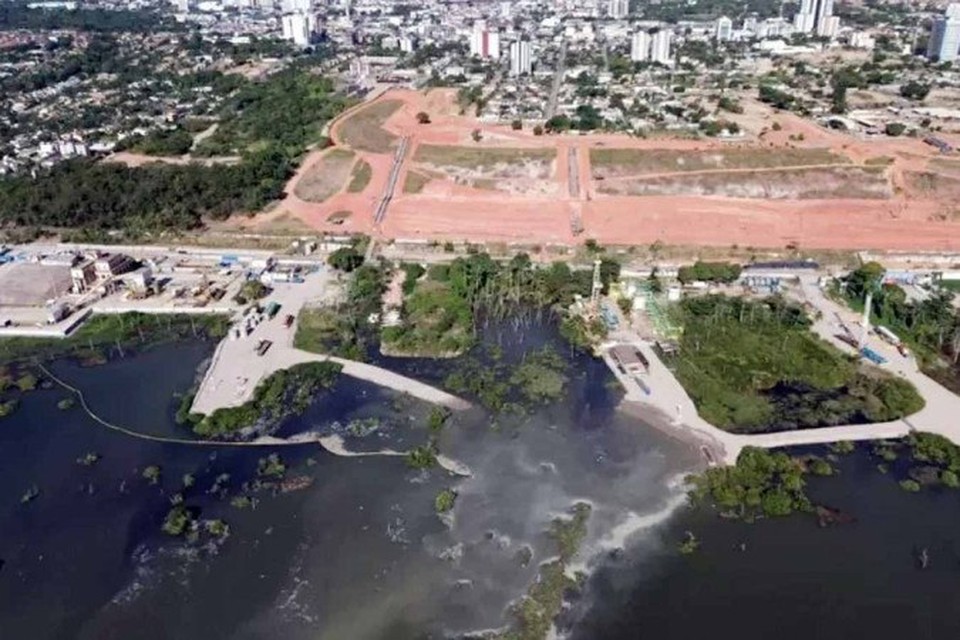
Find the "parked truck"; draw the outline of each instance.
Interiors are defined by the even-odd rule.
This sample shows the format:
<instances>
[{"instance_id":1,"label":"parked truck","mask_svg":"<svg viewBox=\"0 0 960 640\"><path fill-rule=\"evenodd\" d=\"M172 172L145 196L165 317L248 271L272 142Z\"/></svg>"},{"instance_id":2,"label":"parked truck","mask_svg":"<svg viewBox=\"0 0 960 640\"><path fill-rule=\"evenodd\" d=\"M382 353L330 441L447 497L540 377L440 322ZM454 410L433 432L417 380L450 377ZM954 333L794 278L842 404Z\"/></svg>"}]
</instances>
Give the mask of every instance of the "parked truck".
<instances>
[{"instance_id":1,"label":"parked truck","mask_svg":"<svg viewBox=\"0 0 960 640\"><path fill-rule=\"evenodd\" d=\"M276 316L282 306L278 302L274 301L267 306L266 311L268 318L272 320Z\"/></svg>"}]
</instances>

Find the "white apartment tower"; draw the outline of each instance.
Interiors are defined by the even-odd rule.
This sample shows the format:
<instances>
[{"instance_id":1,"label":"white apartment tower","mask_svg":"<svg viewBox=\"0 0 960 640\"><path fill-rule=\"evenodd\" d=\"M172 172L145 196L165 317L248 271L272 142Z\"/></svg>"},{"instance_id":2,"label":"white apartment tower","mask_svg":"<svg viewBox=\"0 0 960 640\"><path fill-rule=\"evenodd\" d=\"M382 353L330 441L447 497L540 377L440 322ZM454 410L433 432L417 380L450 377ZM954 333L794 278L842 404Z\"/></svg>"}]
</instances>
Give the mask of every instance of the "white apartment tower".
<instances>
[{"instance_id":1,"label":"white apartment tower","mask_svg":"<svg viewBox=\"0 0 960 640\"><path fill-rule=\"evenodd\" d=\"M672 32L668 30L661 30L654 33L652 37L650 59L655 62L665 65L669 65L672 61L670 52L672 37Z\"/></svg>"},{"instance_id":2,"label":"white apartment tower","mask_svg":"<svg viewBox=\"0 0 960 640\"><path fill-rule=\"evenodd\" d=\"M488 30L484 22L475 22L470 38L470 55L486 59L499 59L500 53L499 32Z\"/></svg>"},{"instance_id":3,"label":"white apartment tower","mask_svg":"<svg viewBox=\"0 0 960 640\"><path fill-rule=\"evenodd\" d=\"M298 13L293 14L287 14L282 17L282 35L283 39L290 40L299 46L307 46L310 44L313 30L313 17L306 14Z\"/></svg>"},{"instance_id":4,"label":"white apartment tower","mask_svg":"<svg viewBox=\"0 0 960 640\"><path fill-rule=\"evenodd\" d=\"M510 73L514 76L519 76L525 74L530 74L532 70L532 49L530 41L518 40L510 44Z\"/></svg>"},{"instance_id":5,"label":"white apartment tower","mask_svg":"<svg viewBox=\"0 0 960 640\"><path fill-rule=\"evenodd\" d=\"M629 0L609 0L608 5L608 14L611 19L625 19L629 13Z\"/></svg>"},{"instance_id":6,"label":"white apartment tower","mask_svg":"<svg viewBox=\"0 0 960 640\"><path fill-rule=\"evenodd\" d=\"M933 24L927 48L927 58L944 62L957 60L960 47L960 5L951 4L944 16L938 17ZM951 14L951 10L955 7L959 8Z\"/></svg>"},{"instance_id":7,"label":"white apartment tower","mask_svg":"<svg viewBox=\"0 0 960 640\"><path fill-rule=\"evenodd\" d=\"M800 10L794 17L794 30L803 33L815 33L819 36L832 38L836 35L839 28L839 18L833 15L833 0L801 0Z\"/></svg>"},{"instance_id":8,"label":"white apartment tower","mask_svg":"<svg viewBox=\"0 0 960 640\"><path fill-rule=\"evenodd\" d=\"M715 36L717 41L726 41L731 40L733 28L733 22L730 18L723 16L717 19L715 29Z\"/></svg>"},{"instance_id":9,"label":"white apartment tower","mask_svg":"<svg viewBox=\"0 0 960 640\"><path fill-rule=\"evenodd\" d=\"M642 30L632 34L631 43L630 56L632 61L637 62L643 62L649 60L650 56L651 37L647 31Z\"/></svg>"}]
</instances>

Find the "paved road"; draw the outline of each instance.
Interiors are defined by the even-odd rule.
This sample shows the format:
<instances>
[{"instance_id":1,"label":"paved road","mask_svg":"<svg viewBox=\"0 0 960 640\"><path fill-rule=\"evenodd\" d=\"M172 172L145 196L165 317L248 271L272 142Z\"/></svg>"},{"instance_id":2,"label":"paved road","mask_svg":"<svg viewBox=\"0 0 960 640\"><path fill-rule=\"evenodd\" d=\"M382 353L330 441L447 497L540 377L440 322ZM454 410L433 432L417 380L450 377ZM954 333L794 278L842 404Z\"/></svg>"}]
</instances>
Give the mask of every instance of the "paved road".
<instances>
[{"instance_id":1,"label":"paved road","mask_svg":"<svg viewBox=\"0 0 960 640\"><path fill-rule=\"evenodd\" d=\"M392 199L409 142L409 137L405 136L400 139L398 147L394 155L393 162L384 191L375 211L374 222L378 225L382 223L386 215L388 205Z\"/></svg>"},{"instance_id":2,"label":"paved road","mask_svg":"<svg viewBox=\"0 0 960 640\"><path fill-rule=\"evenodd\" d=\"M560 49L552 87L545 113L545 120L548 120L555 115L557 106L560 89L563 83L567 51L567 43L565 39L560 44Z\"/></svg>"},{"instance_id":3,"label":"paved road","mask_svg":"<svg viewBox=\"0 0 960 640\"><path fill-rule=\"evenodd\" d=\"M324 268L317 273L311 274L303 284L278 284L269 298L263 301L264 306L274 301L281 303L281 308L274 320L265 320L247 337L239 339L226 338L218 346L210 366L199 388L192 407L193 412L208 414L219 408L239 406L250 399L257 384L265 377L279 370L289 368L297 364L330 360L342 365L344 374L396 390L426 401L458 410L471 406L465 400L419 381L374 365L298 350L293 345L295 327L284 327L284 317L289 314L296 316L307 301L317 300L330 286L333 275ZM261 339L271 340L273 344L264 356L257 356L254 350Z\"/></svg>"}]
</instances>

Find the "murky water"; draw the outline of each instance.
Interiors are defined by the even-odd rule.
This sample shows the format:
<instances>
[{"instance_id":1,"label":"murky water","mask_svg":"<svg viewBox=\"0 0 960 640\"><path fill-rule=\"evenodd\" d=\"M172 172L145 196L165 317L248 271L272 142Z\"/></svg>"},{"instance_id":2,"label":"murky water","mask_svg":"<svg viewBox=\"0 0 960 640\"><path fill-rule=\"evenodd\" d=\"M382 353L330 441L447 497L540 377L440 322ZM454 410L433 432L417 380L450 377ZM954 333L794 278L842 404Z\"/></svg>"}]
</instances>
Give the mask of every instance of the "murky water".
<instances>
[{"instance_id":1,"label":"murky water","mask_svg":"<svg viewBox=\"0 0 960 640\"><path fill-rule=\"evenodd\" d=\"M601 363L575 357L569 393L561 401L525 417L494 421L479 408L456 416L441 437L441 450L469 466L474 475L464 480L440 470L414 471L398 457L338 458L313 445L276 449L288 466L287 475L311 477L311 486L291 493L255 492L256 509L236 509L229 502L255 475L257 460L273 449L201 448L151 443L108 432L76 408L61 412L55 405L65 392L47 389L24 395L20 410L0 423L0 556L0 623L4 637L57 638L420 638L504 626L508 604L524 592L554 548L544 533L552 519L580 500L593 505L583 563L677 501L673 478L696 463L694 452L614 410L618 397ZM55 372L84 391L91 406L108 420L152 434L184 434L171 420L177 404L173 394L187 390L211 345L190 343L166 347L90 370L59 362ZM357 450L406 449L426 441L426 406L345 377L304 415L281 426L280 435L318 428L346 433L348 446ZM191 545L159 531L173 495L182 491L186 504L206 518L224 518L232 529L225 542ZM500 338L514 357L551 339L548 332L509 332ZM453 365L407 361L391 363L429 379L441 376ZM441 518L434 511L434 496L446 487L459 493L454 512ZM151 463L162 466L162 483L152 487L140 474ZM20 505L20 495L35 483L42 493L35 501ZM75 462L89 451L103 457L89 468ZM181 477L193 473L197 484L184 491ZM217 493L209 493L221 474L229 474Z\"/></svg>"}]
</instances>

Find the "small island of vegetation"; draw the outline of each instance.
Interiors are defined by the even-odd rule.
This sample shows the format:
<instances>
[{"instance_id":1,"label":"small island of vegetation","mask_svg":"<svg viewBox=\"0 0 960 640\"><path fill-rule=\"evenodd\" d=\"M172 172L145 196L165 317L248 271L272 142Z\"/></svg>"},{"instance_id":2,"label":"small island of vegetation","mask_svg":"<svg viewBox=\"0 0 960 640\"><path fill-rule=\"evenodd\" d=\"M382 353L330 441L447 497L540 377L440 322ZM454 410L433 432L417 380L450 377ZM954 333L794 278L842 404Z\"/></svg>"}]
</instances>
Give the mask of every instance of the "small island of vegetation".
<instances>
[{"instance_id":1,"label":"small island of vegetation","mask_svg":"<svg viewBox=\"0 0 960 640\"><path fill-rule=\"evenodd\" d=\"M327 361L301 364L273 373L258 384L251 400L238 407L221 408L206 416L191 413L188 417L196 434L208 438L235 436L244 429L252 428L259 423L275 424L288 415L303 413L318 390L331 388L335 383L342 368L339 364Z\"/></svg>"},{"instance_id":2,"label":"small island of vegetation","mask_svg":"<svg viewBox=\"0 0 960 640\"><path fill-rule=\"evenodd\" d=\"M716 295L686 298L675 309L684 328L678 355L668 359L678 378L695 402L701 417L719 427L733 431L757 432L895 420L919 411L925 403L910 383L872 366L857 363L809 331L811 322L802 308L779 297L754 300Z\"/></svg>"}]
</instances>

